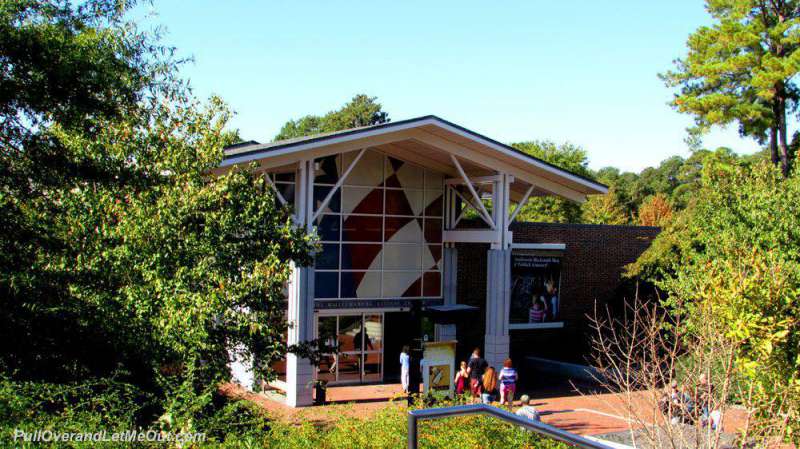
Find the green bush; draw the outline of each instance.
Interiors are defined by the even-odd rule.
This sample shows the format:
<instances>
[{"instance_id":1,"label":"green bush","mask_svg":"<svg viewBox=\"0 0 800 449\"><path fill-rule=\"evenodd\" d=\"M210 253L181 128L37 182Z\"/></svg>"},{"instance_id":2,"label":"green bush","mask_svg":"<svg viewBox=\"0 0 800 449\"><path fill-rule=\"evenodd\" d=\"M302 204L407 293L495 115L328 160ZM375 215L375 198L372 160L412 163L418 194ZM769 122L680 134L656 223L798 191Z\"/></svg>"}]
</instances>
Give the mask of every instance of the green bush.
<instances>
[{"instance_id":1,"label":"green bush","mask_svg":"<svg viewBox=\"0 0 800 449\"><path fill-rule=\"evenodd\" d=\"M13 442L13 435L17 429L30 433L39 430L47 430L55 432L96 432L104 430L110 432L141 428L143 416L156 409L152 397L130 385L112 380L98 380L84 383L60 384L29 382L16 382L0 377L0 447L29 448L96 447L100 448L135 447L117 443L88 443L76 442L69 444L50 442Z\"/></svg>"},{"instance_id":2,"label":"green bush","mask_svg":"<svg viewBox=\"0 0 800 449\"><path fill-rule=\"evenodd\" d=\"M368 419L339 411L332 422L321 426L304 420L301 424L274 423L265 443L265 447L272 449L283 449L298 448L302 449L379 448L401 448L407 445L407 413L406 408L392 405L378 411ZM418 431L420 448L428 448L467 449L487 447L539 448L561 448L565 445L527 431L517 426L504 423L494 418L483 416L467 416L430 421L420 421Z\"/></svg>"},{"instance_id":3,"label":"green bush","mask_svg":"<svg viewBox=\"0 0 800 449\"><path fill-rule=\"evenodd\" d=\"M148 423L141 422L147 411L164 410L153 399L130 385L110 380L101 380L72 385L17 382L0 378L0 447L18 447L23 449L88 448L166 448L179 446L156 442L90 442L50 443L13 441L14 430L94 433L104 430L109 433L132 430L181 430L171 428L170 418L167 414L153 419ZM407 445L407 412L405 407L392 404L368 417L363 417L343 406L327 407L328 416L317 420L301 419L288 422L270 420L261 408L247 401L232 401L216 394L204 405L197 421L192 423L192 430L205 433L206 442L187 444L183 448L204 449L280 449L401 448ZM566 446L490 417L472 416L419 422L420 448L444 448L451 449L489 447L541 448L561 448ZM314 416L322 414L320 409L313 409Z\"/></svg>"}]
</instances>

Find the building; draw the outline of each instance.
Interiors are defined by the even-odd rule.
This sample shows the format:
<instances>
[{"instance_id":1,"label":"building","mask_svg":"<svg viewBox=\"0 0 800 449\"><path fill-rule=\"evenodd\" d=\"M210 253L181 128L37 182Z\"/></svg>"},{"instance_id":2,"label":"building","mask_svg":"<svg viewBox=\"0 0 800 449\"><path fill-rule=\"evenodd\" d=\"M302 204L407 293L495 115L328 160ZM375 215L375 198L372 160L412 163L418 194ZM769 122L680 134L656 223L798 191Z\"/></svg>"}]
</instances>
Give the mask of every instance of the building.
<instances>
[{"instance_id":1,"label":"building","mask_svg":"<svg viewBox=\"0 0 800 449\"><path fill-rule=\"evenodd\" d=\"M290 354L286 359L285 375L279 383L292 407L311 404L310 380L317 378L343 383L381 382L392 377L401 346L409 343L410 310L415 304L444 314L457 309L463 298L478 305L482 323L479 339L488 362L498 367L511 351L510 331L561 328L561 313L570 309L560 304L561 254L570 249L556 234L541 241L529 238L521 247L516 234L530 232L514 224L516 213L513 204L522 205L533 196L554 195L574 201L583 202L588 195L608 192L604 185L569 172L434 115L268 144L251 142L227 148L221 171L236 165L256 162L282 203L293 206L295 222L318 234L323 247L313 267L296 267L288 289L289 344L319 338L339 343L341 353L327 357L319 367ZM456 324L435 324L432 337L443 341L457 338ZM477 215L479 221L463 219L468 214ZM476 287L466 292L462 286L472 285ZM478 269L469 265L480 259Z\"/></svg>"}]
</instances>

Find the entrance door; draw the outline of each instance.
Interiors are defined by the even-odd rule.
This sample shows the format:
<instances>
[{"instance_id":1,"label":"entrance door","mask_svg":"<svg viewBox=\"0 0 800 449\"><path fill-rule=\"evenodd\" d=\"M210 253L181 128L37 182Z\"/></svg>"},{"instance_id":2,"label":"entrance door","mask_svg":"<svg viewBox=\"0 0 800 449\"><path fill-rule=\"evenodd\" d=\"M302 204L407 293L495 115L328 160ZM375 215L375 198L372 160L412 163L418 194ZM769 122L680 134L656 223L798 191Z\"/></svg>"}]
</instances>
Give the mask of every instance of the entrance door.
<instances>
[{"instance_id":1,"label":"entrance door","mask_svg":"<svg viewBox=\"0 0 800 449\"><path fill-rule=\"evenodd\" d=\"M322 316L317 319L317 335L332 346L338 343L339 353L327 355L323 358L318 370L318 379L339 383L364 383L381 382L383 378L383 313L364 313L333 316Z\"/></svg>"}]
</instances>

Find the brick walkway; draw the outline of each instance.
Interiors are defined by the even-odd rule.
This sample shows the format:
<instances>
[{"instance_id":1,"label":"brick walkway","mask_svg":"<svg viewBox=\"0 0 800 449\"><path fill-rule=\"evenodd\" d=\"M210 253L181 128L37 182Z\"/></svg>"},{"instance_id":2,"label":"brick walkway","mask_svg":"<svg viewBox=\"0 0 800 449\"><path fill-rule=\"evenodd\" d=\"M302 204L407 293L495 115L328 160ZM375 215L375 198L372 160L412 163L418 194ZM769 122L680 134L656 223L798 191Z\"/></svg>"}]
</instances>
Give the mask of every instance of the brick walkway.
<instances>
[{"instance_id":1,"label":"brick walkway","mask_svg":"<svg viewBox=\"0 0 800 449\"><path fill-rule=\"evenodd\" d=\"M260 394L248 393L233 385L225 385L222 390L229 395L243 397L260 405L270 412L285 419L297 419L308 420L324 423L343 415L364 417L384 407L406 407L399 383L379 385L330 387L327 393L330 404L322 407L311 407L296 409L288 407L278 401ZM617 394L567 395L551 397L543 397L533 394L532 403L542 415L543 422L577 434L586 435L598 435L624 431L641 426L626 419L625 401ZM743 414L737 410L731 410L725 415L724 430L728 432L736 429L743 421ZM637 393L633 400L642 403L640 410L649 411L645 393Z\"/></svg>"}]
</instances>

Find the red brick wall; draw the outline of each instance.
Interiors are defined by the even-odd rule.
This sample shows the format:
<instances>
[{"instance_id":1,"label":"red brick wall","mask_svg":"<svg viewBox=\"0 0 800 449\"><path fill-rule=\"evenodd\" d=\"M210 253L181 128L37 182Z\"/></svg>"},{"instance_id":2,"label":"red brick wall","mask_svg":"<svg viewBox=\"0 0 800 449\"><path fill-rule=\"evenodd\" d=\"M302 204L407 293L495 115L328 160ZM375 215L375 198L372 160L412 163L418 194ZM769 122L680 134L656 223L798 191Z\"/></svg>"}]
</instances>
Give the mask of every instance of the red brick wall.
<instances>
[{"instance_id":1,"label":"red brick wall","mask_svg":"<svg viewBox=\"0 0 800 449\"><path fill-rule=\"evenodd\" d=\"M631 295L632 288L621 277L625 265L636 260L659 232L659 228L649 227L569 224L532 223L514 223L511 228L515 243L562 243L566 245L562 258L560 303L561 315L565 324L563 329L511 330L511 345L512 357L531 355L573 362L584 362L588 353L588 321L586 315L593 313L596 300L601 307L610 302L620 302L622 296ZM478 306L482 311L459 325L458 332L460 352L466 352L482 342L485 326L486 270L488 245L474 244L458 244L458 302Z\"/></svg>"}]
</instances>

